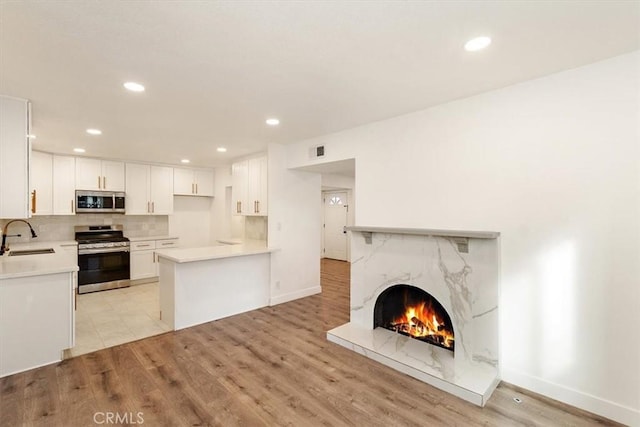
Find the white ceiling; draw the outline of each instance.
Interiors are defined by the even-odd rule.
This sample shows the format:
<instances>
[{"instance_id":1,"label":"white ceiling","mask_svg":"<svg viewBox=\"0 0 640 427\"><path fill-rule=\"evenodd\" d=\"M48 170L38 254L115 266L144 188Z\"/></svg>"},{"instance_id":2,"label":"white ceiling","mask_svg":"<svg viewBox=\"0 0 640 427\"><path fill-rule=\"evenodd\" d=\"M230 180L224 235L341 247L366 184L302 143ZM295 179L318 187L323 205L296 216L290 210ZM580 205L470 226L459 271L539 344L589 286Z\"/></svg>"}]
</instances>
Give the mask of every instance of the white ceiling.
<instances>
[{"instance_id":1,"label":"white ceiling","mask_svg":"<svg viewBox=\"0 0 640 427\"><path fill-rule=\"evenodd\" d=\"M640 1L296 1L195 1L185 2L113 1L50 1L24 2L0 0L0 93L31 99L33 106L34 149L71 154L74 147L85 147L86 155L177 164L185 156L197 165L215 166L229 163L233 158L265 150L268 142L290 143L414 111L500 87L640 49ZM470 37L489 34L494 42L485 52L467 53L461 47ZM125 92L121 83L131 80L141 82L148 88L142 95ZM278 128L267 127L263 121L272 115L282 119ZM105 132L99 137L91 137L84 132L93 126ZM228 153L216 153L217 146L227 146Z\"/></svg>"}]
</instances>

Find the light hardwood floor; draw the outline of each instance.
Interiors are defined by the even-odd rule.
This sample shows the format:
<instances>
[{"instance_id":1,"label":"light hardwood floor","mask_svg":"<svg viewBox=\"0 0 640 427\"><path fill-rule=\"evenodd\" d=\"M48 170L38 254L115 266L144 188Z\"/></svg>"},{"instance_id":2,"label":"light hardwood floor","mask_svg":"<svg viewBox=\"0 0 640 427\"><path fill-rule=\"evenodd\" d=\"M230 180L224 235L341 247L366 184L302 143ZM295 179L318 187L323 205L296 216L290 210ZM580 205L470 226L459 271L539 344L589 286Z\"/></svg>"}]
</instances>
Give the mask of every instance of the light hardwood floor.
<instances>
[{"instance_id":1,"label":"light hardwood floor","mask_svg":"<svg viewBox=\"0 0 640 427\"><path fill-rule=\"evenodd\" d=\"M106 349L5 378L0 380L0 425L86 426L105 421L107 411L140 423L139 412L145 425L154 426L273 426L277 425L308 426L581 426L616 424L593 415L505 384L500 385L485 408L480 408L329 342L325 338L326 331L349 320L349 264L340 261L322 260L322 294ZM523 400L520 404L513 401L514 396Z\"/></svg>"}]
</instances>

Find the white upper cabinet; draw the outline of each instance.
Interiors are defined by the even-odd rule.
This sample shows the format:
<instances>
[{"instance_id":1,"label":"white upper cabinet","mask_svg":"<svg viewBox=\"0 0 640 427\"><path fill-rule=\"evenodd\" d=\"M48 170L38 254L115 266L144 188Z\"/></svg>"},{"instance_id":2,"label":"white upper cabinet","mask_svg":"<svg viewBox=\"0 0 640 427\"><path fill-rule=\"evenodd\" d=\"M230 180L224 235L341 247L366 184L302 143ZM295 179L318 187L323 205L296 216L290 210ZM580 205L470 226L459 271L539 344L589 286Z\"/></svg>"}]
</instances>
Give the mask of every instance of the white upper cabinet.
<instances>
[{"instance_id":1,"label":"white upper cabinet","mask_svg":"<svg viewBox=\"0 0 640 427\"><path fill-rule=\"evenodd\" d=\"M75 157L55 155L34 151L31 157L31 212L35 215L75 215Z\"/></svg>"},{"instance_id":2,"label":"white upper cabinet","mask_svg":"<svg viewBox=\"0 0 640 427\"><path fill-rule=\"evenodd\" d=\"M0 218L30 218L30 202L29 167L31 147L28 138L30 122L29 113L29 102L24 99L0 96Z\"/></svg>"},{"instance_id":3,"label":"white upper cabinet","mask_svg":"<svg viewBox=\"0 0 640 427\"><path fill-rule=\"evenodd\" d=\"M152 205L152 214L161 214L165 215L173 213L173 168L160 166L150 166L150 198Z\"/></svg>"},{"instance_id":4,"label":"white upper cabinet","mask_svg":"<svg viewBox=\"0 0 640 427\"><path fill-rule=\"evenodd\" d=\"M125 191L125 166L123 162L119 162L79 157L76 160L76 189L83 190L116 191Z\"/></svg>"},{"instance_id":5,"label":"white upper cabinet","mask_svg":"<svg viewBox=\"0 0 640 427\"><path fill-rule=\"evenodd\" d=\"M248 189L249 215L266 216L268 207L267 196L267 183L268 179L267 162L267 156L256 158L248 160Z\"/></svg>"},{"instance_id":6,"label":"white upper cabinet","mask_svg":"<svg viewBox=\"0 0 640 427\"><path fill-rule=\"evenodd\" d=\"M76 158L69 156L53 155L53 215L75 215L75 170Z\"/></svg>"},{"instance_id":7,"label":"white upper cabinet","mask_svg":"<svg viewBox=\"0 0 640 427\"><path fill-rule=\"evenodd\" d=\"M140 164L126 163L126 214L146 214L167 215L173 213L173 168L169 167L144 165Z\"/></svg>"},{"instance_id":8,"label":"white upper cabinet","mask_svg":"<svg viewBox=\"0 0 640 427\"><path fill-rule=\"evenodd\" d=\"M132 215L139 214L151 214L150 203L149 189L150 171L150 166L146 165L126 163L126 207L125 212Z\"/></svg>"},{"instance_id":9,"label":"white upper cabinet","mask_svg":"<svg viewBox=\"0 0 640 427\"><path fill-rule=\"evenodd\" d=\"M232 164L232 213L235 215L245 215L249 212L248 207L248 162L247 160L235 163Z\"/></svg>"},{"instance_id":10,"label":"white upper cabinet","mask_svg":"<svg viewBox=\"0 0 640 427\"><path fill-rule=\"evenodd\" d=\"M266 156L254 158L232 164L232 193L233 197L232 208L232 213L236 215L257 216L266 216L268 211L267 189L268 173Z\"/></svg>"},{"instance_id":11,"label":"white upper cabinet","mask_svg":"<svg viewBox=\"0 0 640 427\"><path fill-rule=\"evenodd\" d=\"M31 153L31 161L30 167L31 174L30 183L31 189L30 206L32 215L49 215L53 214L53 157L51 154L35 151Z\"/></svg>"},{"instance_id":12,"label":"white upper cabinet","mask_svg":"<svg viewBox=\"0 0 640 427\"><path fill-rule=\"evenodd\" d=\"M193 170L189 169L181 168L174 168L174 186L173 190L175 195L193 195L195 189L194 185L194 181Z\"/></svg>"},{"instance_id":13,"label":"white upper cabinet","mask_svg":"<svg viewBox=\"0 0 640 427\"><path fill-rule=\"evenodd\" d=\"M173 194L178 195L203 196L214 197L214 170L204 169L174 168L173 170L174 176L173 187Z\"/></svg>"},{"instance_id":14,"label":"white upper cabinet","mask_svg":"<svg viewBox=\"0 0 640 427\"><path fill-rule=\"evenodd\" d=\"M203 169L199 169L194 171L194 179L196 186L196 195L203 196L214 197L214 174L213 170Z\"/></svg>"}]
</instances>

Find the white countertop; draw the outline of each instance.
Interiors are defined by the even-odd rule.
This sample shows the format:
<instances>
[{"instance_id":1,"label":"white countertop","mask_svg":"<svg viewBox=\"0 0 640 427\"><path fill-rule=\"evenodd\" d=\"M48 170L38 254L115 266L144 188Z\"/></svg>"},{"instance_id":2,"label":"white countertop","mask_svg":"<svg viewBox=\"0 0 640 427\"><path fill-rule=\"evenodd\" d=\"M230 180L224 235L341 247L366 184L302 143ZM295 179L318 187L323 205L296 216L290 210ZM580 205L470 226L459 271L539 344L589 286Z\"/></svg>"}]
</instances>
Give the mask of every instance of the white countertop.
<instances>
[{"instance_id":1,"label":"white countertop","mask_svg":"<svg viewBox=\"0 0 640 427\"><path fill-rule=\"evenodd\" d=\"M147 241L158 240L169 240L178 239L178 236L162 235L160 236L147 236L131 237L127 236L131 242Z\"/></svg>"},{"instance_id":2,"label":"white countertop","mask_svg":"<svg viewBox=\"0 0 640 427\"><path fill-rule=\"evenodd\" d=\"M10 249L15 251L22 250L54 248L54 253L49 254L14 256L9 257L7 253L0 257L0 280L6 279L53 274L78 271L77 261L77 257L76 253L65 250L63 246L74 246L78 243L74 241L40 242L35 241L27 243L16 243L10 245Z\"/></svg>"},{"instance_id":3,"label":"white countertop","mask_svg":"<svg viewBox=\"0 0 640 427\"><path fill-rule=\"evenodd\" d=\"M225 258L270 253L277 249L267 247L266 242L264 241L247 240L240 244L223 244L212 246L193 248L178 248L158 250L156 253L158 257L166 259L178 263L183 263L208 260Z\"/></svg>"},{"instance_id":4,"label":"white countertop","mask_svg":"<svg viewBox=\"0 0 640 427\"><path fill-rule=\"evenodd\" d=\"M243 243L243 239L242 238L224 237L226 238L220 238L216 240L218 242L224 244L229 244L233 245L237 244L241 244Z\"/></svg>"}]
</instances>

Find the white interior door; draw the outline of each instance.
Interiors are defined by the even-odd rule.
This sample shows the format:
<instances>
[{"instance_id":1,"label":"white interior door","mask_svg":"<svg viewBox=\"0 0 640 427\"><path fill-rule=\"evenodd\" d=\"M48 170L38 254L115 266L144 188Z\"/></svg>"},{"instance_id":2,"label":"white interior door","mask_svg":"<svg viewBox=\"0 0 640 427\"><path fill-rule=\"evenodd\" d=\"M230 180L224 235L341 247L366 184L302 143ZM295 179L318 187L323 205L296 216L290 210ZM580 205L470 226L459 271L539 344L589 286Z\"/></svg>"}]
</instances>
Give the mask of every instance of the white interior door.
<instances>
[{"instance_id":1,"label":"white interior door","mask_svg":"<svg viewBox=\"0 0 640 427\"><path fill-rule=\"evenodd\" d=\"M347 224L348 206L347 192L324 192L324 257L334 259L347 261L347 235L345 228Z\"/></svg>"}]
</instances>

